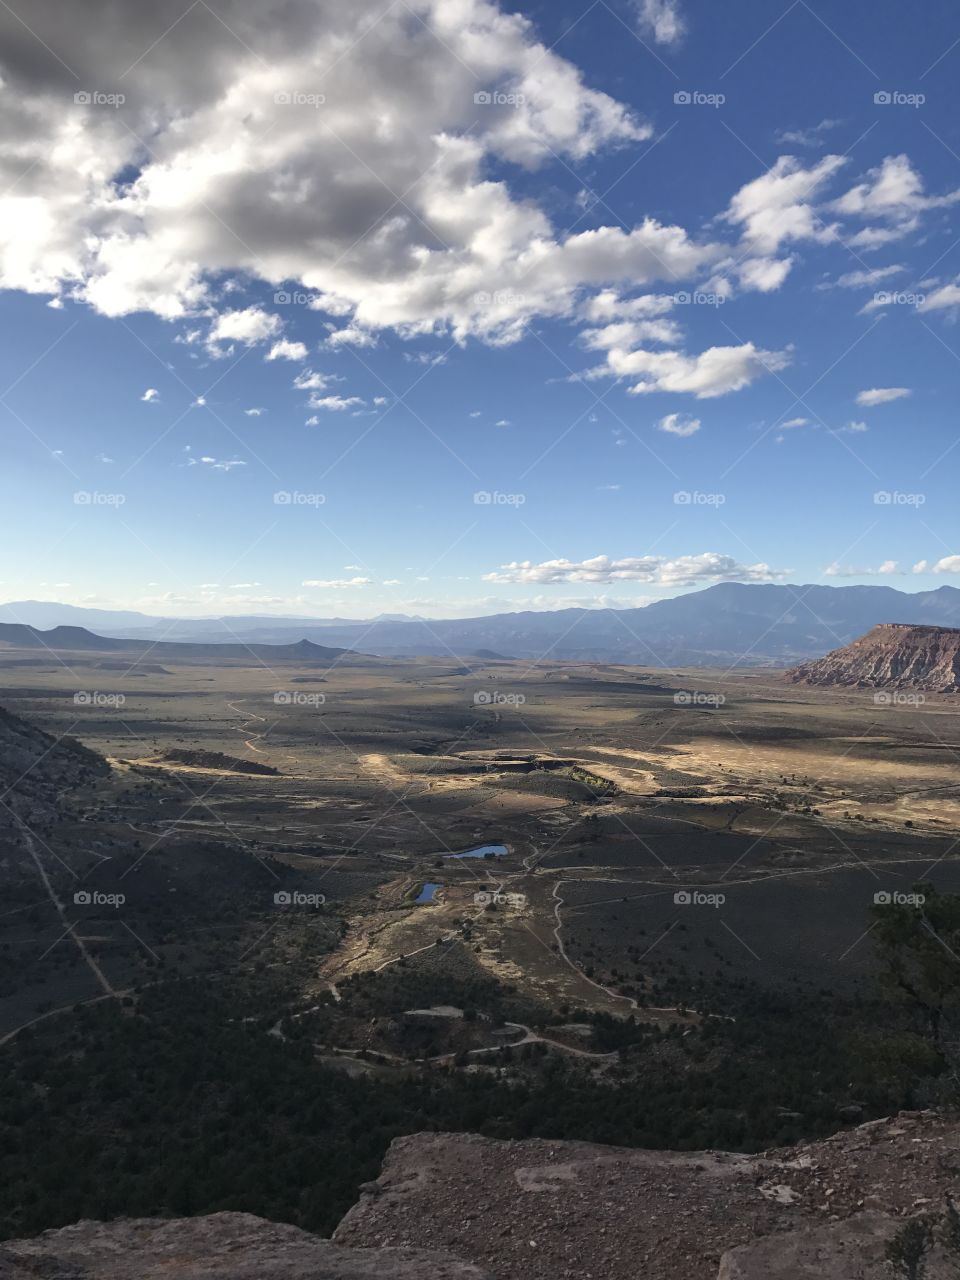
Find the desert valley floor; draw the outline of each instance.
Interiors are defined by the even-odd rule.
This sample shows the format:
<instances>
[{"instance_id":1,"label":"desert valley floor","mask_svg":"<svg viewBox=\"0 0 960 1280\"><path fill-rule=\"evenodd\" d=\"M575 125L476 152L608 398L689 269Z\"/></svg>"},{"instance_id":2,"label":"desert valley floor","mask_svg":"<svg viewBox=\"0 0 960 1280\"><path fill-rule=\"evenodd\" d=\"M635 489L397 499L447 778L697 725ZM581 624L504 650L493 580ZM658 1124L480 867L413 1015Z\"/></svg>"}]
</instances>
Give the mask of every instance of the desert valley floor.
<instances>
[{"instance_id":1,"label":"desert valley floor","mask_svg":"<svg viewBox=\"0 0 960 1280\"><path fill-rule=\"evenodd\" d=\"M658 977L722 968L763 984L851 983L869 962L867 913L875 894L907 893L919 879L958 888L958 726L955 700L932 694L924 702L857 691L799 689L777 672L673 672L541 662L348 659L325 666L119 664L93 655L40 659L7 657L2 673L5 706L56 735L71 734L109 759L111 770L84 791L71 820L25 851L3 850L26 873L0 923L5 948L26 978L0 998L3 1035L79 1001L108 998L135 985L162 959L196 974L297 953L305 996L337 998L343 980L431 952L431 963L483 972L544 1003L661 1019L697 1015L653 998ZM66 916L45 910L44 868L73 887ZM487 1062L497 1043L470 1047ZM490 846L487 856L456 856Z\"/></svg>"}]
</instances>

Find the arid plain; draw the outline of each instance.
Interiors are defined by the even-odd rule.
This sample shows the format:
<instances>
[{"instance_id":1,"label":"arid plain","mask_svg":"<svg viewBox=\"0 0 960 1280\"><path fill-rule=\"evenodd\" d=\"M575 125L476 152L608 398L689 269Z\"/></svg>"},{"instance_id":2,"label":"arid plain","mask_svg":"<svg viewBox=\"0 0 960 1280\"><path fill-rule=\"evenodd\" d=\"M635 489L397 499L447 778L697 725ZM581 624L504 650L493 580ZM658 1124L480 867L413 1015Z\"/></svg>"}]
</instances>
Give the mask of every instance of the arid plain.
<instances>
[{"instance_id":1,"label":"arid plain","mask_svg":"<svg viewBox=\"0 0 960 1280\"><path fill-rule=\"evenodd\" d=\"M109 759L111 771L82 793L70 820L47 834L41 858L70 887L69 920L39 920L44 888L21 851L4 850L14 898L1 923L8 956L17 956L18 978L7 975L0 1010L2 1034L71 1006L159 980L168 964L200 977L254 964L295 963L304 1000L335 1001L349 977L427 961L440 973L484 973L548 1009L584 1009L663 1022L698 1017L673 991L678 981L723 970L761 984L848 986L870 966L868 910L878 895L905 893L920 879L951 890L960 884L956 700L801 689L776 671L670 671L569 663L350 658L324 665L143 661L131 669L97 653L40 657L7 651L0 672L5 706L56 735L70 734ZM487 856L455 857L490 846Z\"/></svg>"}]
</instances>

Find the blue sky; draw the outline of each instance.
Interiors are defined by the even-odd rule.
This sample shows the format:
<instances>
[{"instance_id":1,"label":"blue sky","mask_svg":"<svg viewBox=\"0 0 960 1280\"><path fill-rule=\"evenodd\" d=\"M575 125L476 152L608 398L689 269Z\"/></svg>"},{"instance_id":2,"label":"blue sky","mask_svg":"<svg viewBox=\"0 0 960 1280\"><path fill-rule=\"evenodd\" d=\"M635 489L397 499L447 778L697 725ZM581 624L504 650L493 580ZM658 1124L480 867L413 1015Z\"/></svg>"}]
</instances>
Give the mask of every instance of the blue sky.
<instances>
[{"instance_id":1,"label":"blue sky","mask_svg":"<svg viewBox=\"0 0 960 1280\"><path fill-rule=\"evenodd\" d=\"M956 104L960 17L953 5L876 2L827 5L631 0L500 8L483 0L418 0L337 6L324 0L160 4L119 29L98 0L83 12L43 0L28 13L3 17L0 63L9 133L0 137L0 385L5 461L0 482L10 544L0 594L168 614L275 613L364 617L387 611L439 617L574 604L640 603L723 580L876 582L916 591L958 581L956 520L960 127Z\"/></svg>"}]
</instances>

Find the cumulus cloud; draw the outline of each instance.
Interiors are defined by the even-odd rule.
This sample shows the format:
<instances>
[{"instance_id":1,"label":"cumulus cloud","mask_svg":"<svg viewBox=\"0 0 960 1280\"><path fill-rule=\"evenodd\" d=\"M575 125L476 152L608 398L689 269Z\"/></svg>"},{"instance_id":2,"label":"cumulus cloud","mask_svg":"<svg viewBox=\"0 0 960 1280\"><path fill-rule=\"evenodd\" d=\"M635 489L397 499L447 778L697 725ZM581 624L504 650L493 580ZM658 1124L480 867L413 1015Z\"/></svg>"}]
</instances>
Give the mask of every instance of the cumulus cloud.
<instances>
[{"instance_id":1,"label":"cumulus cloud","mask_svg":"<svg viewBox=\"0 0 960 1280\"><path fill-rule=\"evenodd\" d=\"M846 217L857 217L865 220L880 219L879 225L868 225L847 241L851 247L871 250L900 239L917 228L922 215L929 210L951 205L960 200L960 188L939 197L926 194L923 181L905 154L885 158L880 165L867 173L865 180L857 184L832 204L832 209Z\"/></svg>"},{"instance_id":2,"label":"cumulus cloud","mask_svg":"<svg viewBox=\"0 0 960 1280\"><path fill-rule=\"evenodd\" d=\"M925 572L931 572L935 574L960 574L960 555L950 555L944 557L932 564L924 560L914 566L914 572L920 573Z\"/></svg>"},{"instance_id":3,"label":"cumulus cloud","mask_svg":"<svg viewBox=\"0 0 960 1280\"><path fill-rule=\"evenodd\" d=\"M767 257L750 258L737 265L737 273L741 287L749 291L772 292L779 289L792 268L794 259L789 256L782 259ZM724 289L718 289L717 293L723 293Z\"/></svg>"},{"instance_id":4,"label":"cumulus cloud","mask_svg":"<svg viewBox=\"0 0 960 1280\"><path fill-rule=\"evenodd\" d=\"M774 571L766 564L742 565L729 556L712 552L672 559L657 556L617 559L602 555L579 562L561 559L537 563L526 561L502 565L499 570L483 575L483 580L500 583L528 583L547 584L581 582L600 583L634 581L674 586L693 585L700 582L734 581L765 582L783 576L783 571Z\"/></svg>"},{"instance_id":5,"label":"cumulus cloud","mask_svg":"<svg viewBox=\"0 0 960 1280\"><path fill-rule=\"evenodd\" d=\"M686 25L677 0L638 0L638 23L641 33L654 39L656 43L670 46L678 44L682 39L686 31Z\"/></svg>"},{"instance_id":6,"label":"cumulus cloud","mask_svg":"<svg viewBox=\"0 0 960 1280\"><path fill-rule=\"evenodd\" d=\"M155 0L148 8L91 0L81 6L32 0L29 30L0 5L0 80L6 110L0 152L0 286L78 300L111 317L142 311L191 324L181 339L222 357L236 346L265 345L268 360L304 360L304 345L282 336L282 320L255 306L228 310L230 296L253 281L303 291L307 309L324 315L328 349L373 344L386 329L408 338L518 342L536 318L566 318L586 327L586 347L605 354L604 373L631 379L633 392L674 391L704 398L738 390L790 358L752 344L686 351L669 289L706 278L765 293L781 288L795 259L783 246L836 240L837 228L817 215L823 189L845 161L833 155L808 165L788 155L735 194L708 237L646 216L636 223L563 231L515 169L590 160L600 151L645 142L653 129L621 103L589 86L575 65L539 41L532 22L490 0L350 0L284 0L280 7L239 0L184 10L182 0ZM955 197L928 198L902 156L898 175L876 172L843 197L843 215L880 218L860 234L900 234L904 217ZM686 25L676 0L635 0L640 27L663 47L678 43ZM73 102L78 85L123 90L125 102L110 111ZM328 397L317 409L350 407L353 397Z\"/></svg>"},{"instance_id":7,"label":"cumulus cloud","mask_svg":"<svg viewBox=\"0 0 960 1280\"><path fill-rule=\"evenodd\" d=\"M358 576L348 579L331 579L325 580L321 579L307 580L303 581L301 585L305 587L331 589L360 588L371 585L373 579Z\"/></svg>"},{"instance_id":8,"label":"cumulus cloud","mask_svg":"<svg viewBox=\"0 0 960 1280\"><path fill-rule=\"evenodd\" d=\"M338 395L318 396L314 394L309 399L308 404L310 408L323 411L342 412L357 407L362 407L366 404L362 399L356 396L342 397Z\"/></svg>"},{"instance_id":9,"label":"cumulus cloud","mask_svg":"<svg viewBox=\"0 0 960 1280\"><path fill-rule=\"evenodd\" d=\"M628 389L631 394L643 394L660 391L692 394L699 399L717 397L747 386L764 373L780 370L790 363L790 352L763 351L750 342L734 347L712 347L694 357L678 351L653 352L646 350L612 349L608 354L608 370L621 378L639 378Z\"/></svg>"},{"instance_id":10,"label":"cumulus cloud","mask_svg":"<svg viewBox=\"0 0 960 1280\"><path fill-rule=\"evenodd\" d=\"M582 318L591 323L595 323L661 316L677 307L677 295L663 294L643 294L629 298L624 298L614 289L603 289L588 298L584 303L581 309Z\"/></svg>"},{"instance_id":11,"label":"cumulus cloud","mask_svg":"<svg viewBox=\"0 0 960 1280\"><path fill-rule=\"evenodd\" d=\"M824 571L824 576L845 578L898 575L901 571L896 560L884 560L878 567L862 567L851 565L844 566L838 563L831 564Z\"/></svg>"},{"instance_id":12,"label":"cumulus cloud","mask_svg":"<svg viewBox=\"0 0 960 1280\"><path fill-rule=\"evenodd\" d=\"M590 350L609 350L633 346L645 342L652 342L660 344L676 344L682 340L682 331L675 321L663 318L621 320L593 329L586 329L582 335L583 344Z\"/></svg>"},{"instance_id":13,"label":"cumulus cloud","mask_svg":"<svg viewBox=\"0 0 960 1280\"><path fill-rule=\"evenodd\" d=\"M657 425L657 430L680 437L688 437L700 430L702 420L680 413L671 413L662 418Z\"/></svg>"},{"instance_id":14,"label":"cumulus cloud","mask_svg":"<svg viewBox=\"0 0 960 1280\"><path fill-rule=\"evenodd\" d=\"M321 391L326 390L330 384L341 380L335 375L330 375L321 373L312 369L304 369L296 376L293 385L296 390Z\"/></svg>"},{"instance_id":15,"label":"cumulus cloud","mask_svg":"<svg viewBox=\"0 0 960 1280\"><path fill-rule=\"evenodd\" d=\"M311 292L311 307L348 320L329 339L336 345L385 327L501 338L517 335L530 315L569 313L583 285L680 276L710 256L681 230L651 221L629 230L611 226L559 237L541 207L490 176L490 162L504 160L531 169L560 157L582 161L604 147L646 140L653 131L613 98L586 85L577 67L539 42L530 21L487 0L416 0L390 7L377 0L286 0L282 14L253 0L224 0L215 15L203 5L184 13L180 0L156 0L149 10L94 0L79 8L35 0L28 31L9 9L0 11L0 61L7 117L0 161L0 284L82 299L108 316L147 310L169 319L210 312L225 274L253 276L277 287L293 280ZM111 111L73 103L77 85L110 86L121 79L125 102ZM277 333L232 319L211 341L261 341ZM515 106L475 101L479 88L514 97ZM40 41L64 54L76 74L42 51ZM477 300L494 282L495 304Z\"/></svg>"},{"instance_id":16,"label":"cumulus cloud","mask_svg":"<svg viewBox=\"0 0 960 1280\"><path fill-rule=\"evenodd\" d=\"M833 206L838 213L866 217L878 216L900 222L912 222L916 214L926 210L956 203L960 198L960 189L941 196L930 196L926 194L923 181L906 155L887 156L878 167L869 171L865 181L857 184L836 201Z\"/></svg>"},{"instance_id":17,"label":"cumulus cloud","mask_svg":"<svg viewBox=\"0 0 960 1280\"><path fill-rule=\"evenodd\" d=\"M807 168L793 156L781 156L768 171L745 185L735 194L724 216L725 220L740 227L745 241L765 256L775 253L783 242L810 240L826 243L837 239L836 225L824 225L815 210L815 201L822 189L845 162L843 157L831 154Z\"/></svg>"},{"instance_id":18,"label":"cumulus cloud","mask_svg":"<svg viewBox=\"0 0 960 1280\"><path fill-rule=\"evenodd\" d=\"M341 346L372 347L377 344L377 336L369 330L355 325L351 325L339 329L331 327L324 345L334 350Z\"/></svg>"},{"instance_id":19,"label":"cumulus cloud","mask_svg":"<svg viewBox=\"0 0 960 1280\"><path fill-rule=\"evenodd\" d=\"M140 398L143 402L150 403L158 402L160 397L158 389L152 388L147 388Z\"/></svg>"},{"instance_id":20,"label":"cumulus cloud","mask_svg":"<svg viewBox=\"0 0 960 1280\"><path fill-rule=\"evenodd\" d=\"M254 306L241 310L227 311L216 317L207 336L206 344L209 352L215 355L224 355L223 345L237 342L245 346L252 346L267 340L279 332L283 325L278 317Z\"/></svg>"},{"instance_id":21,"label":"cumulus cloud","mask_svg":"<svg viewBox=\"0 0 960 1280\"><path fill-rule=\"evenodd\" d=\"M300 361L305 360L308 354L308 350L305 344L299 341L294 341L286 339L282 339L272 345L265 358L269 361L281 360L294 361Z\"/></svg>"},{"instance_id":22,"label":"cumulus cloud","mask_svg":"<svg viewBox=\"0 0 960 1280\"><path fill-rule=\"evenodd\" d=\"M888 387L886 388L873 388L860 391L856 397L856 403L862 406L871 407L909 397L912 393L909 388L899 387Z\"/></svg>"}]
</instances>

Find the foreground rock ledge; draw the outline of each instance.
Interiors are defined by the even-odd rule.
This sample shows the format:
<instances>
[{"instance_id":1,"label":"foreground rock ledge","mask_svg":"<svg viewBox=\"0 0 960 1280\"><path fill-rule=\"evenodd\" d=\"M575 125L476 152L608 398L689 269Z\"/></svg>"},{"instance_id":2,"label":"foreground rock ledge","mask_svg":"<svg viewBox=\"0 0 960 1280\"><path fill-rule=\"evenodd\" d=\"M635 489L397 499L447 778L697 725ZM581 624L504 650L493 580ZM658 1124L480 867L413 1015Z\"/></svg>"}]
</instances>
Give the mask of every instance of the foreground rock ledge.
<instances>
[{"instance_id":1,"label":"foreground rock ledge","mask_svg":"<svg viewBox=\"0 0 960 1280\"><path fill-rule=\"evenodd\" d=\"M446 1248L487 1268L499 1280L771 1280L890 1280L894 1275L885 1262L886 1244L913 1214L943 1209L948 1194L960 1202L960 1122L932 1113L903 1113L839 1133L828 1140L751 1156L717 1152L669 1153L540 1140L496 1141L469 1135L416 1135L395 1140L387 1154L382 1173L340 1223L333 1239L351 1245L395 1245L412 1242ZM960 1275L957 1262L950 1271L925 1271L924 1280Z\"/></svg>"},{"instance_id":2,"label":"foreground rock ledge","mask_svg":"<svg viewBox=\"0 0 960 1280\"><path fill-rule=\"evenodd\" d=\"M111 1223L85 1222L45 1233L33 1239L0 1243L0 1280L491 1280L489 1272L441 1252L416 1248L356 1249L343 1247L289 1225L273 1223L246 1213L220 1213L199 1218L171 1220L124 1220Z\"/></svg>"},{"instance_id":3,"label":"foreground rock ledge","mask_svg":"<svg viewBox=\"0 0 960 1280\"><path fill-rule=\"evenodd\" d=\"M886 1247L917 1214L942 1215L949 1197L960 1204L960 1121L934 1113L910 1112L845 1131L825 1141L749 1156L722 1152L666 1153L571 1142L497 1141L471 1135L419 1134L394 1141L381 1174L344 1218L331 1241L245 1214L223 1213L195 1219L84 1222L28 1240L0 1242L0 1280L568 1280L892 1280ZM958 1280L960 1259L937 1245L926 1254L923 1280Z\"/></svg>"}]
</instances>

